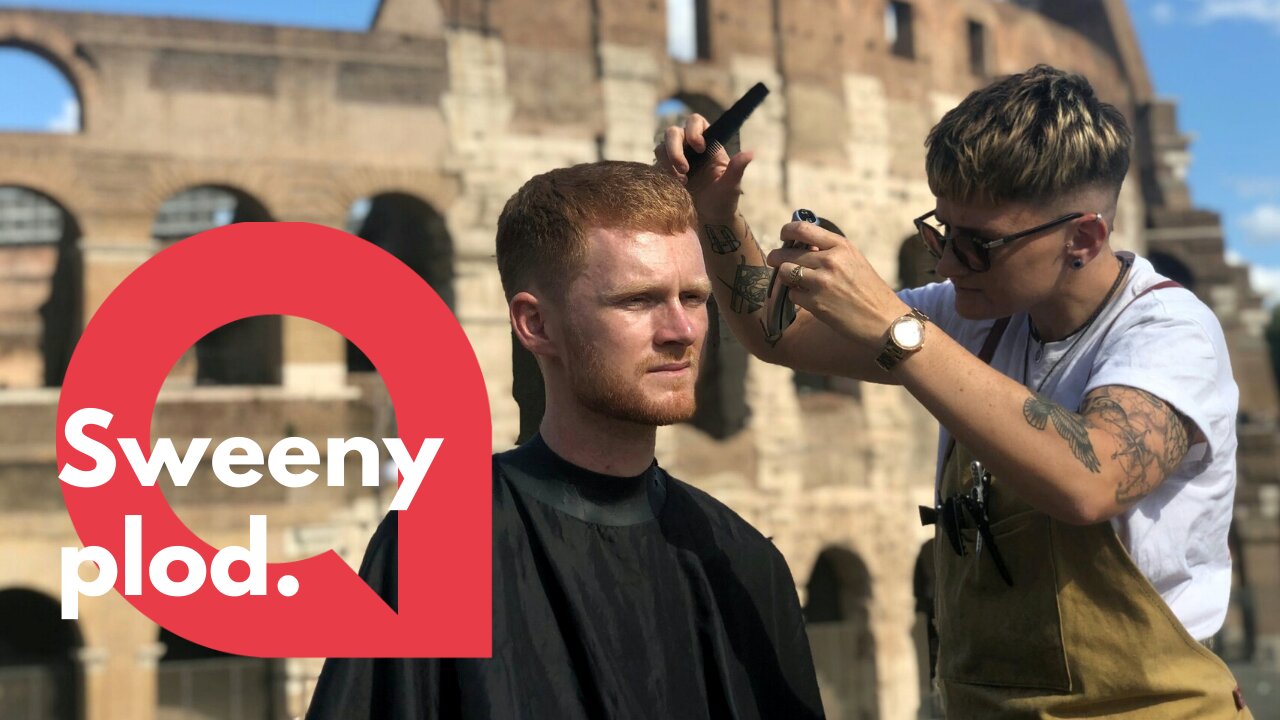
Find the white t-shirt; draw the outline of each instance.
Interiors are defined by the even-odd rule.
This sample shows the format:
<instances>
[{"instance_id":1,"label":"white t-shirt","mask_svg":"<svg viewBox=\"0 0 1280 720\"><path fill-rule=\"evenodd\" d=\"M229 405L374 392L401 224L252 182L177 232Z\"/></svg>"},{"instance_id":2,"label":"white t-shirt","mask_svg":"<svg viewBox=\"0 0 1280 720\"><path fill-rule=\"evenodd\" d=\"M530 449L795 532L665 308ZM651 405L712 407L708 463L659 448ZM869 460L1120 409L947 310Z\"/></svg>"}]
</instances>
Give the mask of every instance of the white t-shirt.
<instances>
[{"instance_id":1,"label":"white t-shirt","mask_svg":"<svg viewBox=\"0 0 1280 720\"><path fill-rule=\"evenodd\" d=\"M1154 290L1133 301L1143 290L1164 280L1147 260L1120 253L1134 261L1125 284L1083 336L1043 344L1031 336L1027 314L1013 315L992 360L991 367L1033 389L1044 383L1039 392L1067 409L1077 412L1086 394L1100 386L1121 385L1141 389L1165 401L1189 418L1208 440L1192 446L1177 471L1149 494L1110 522L1135 563L1194 638L1207 640L1221 628L1227 611L1231 582L1231 561L1227 541L1235 491L1237 438L1235 432L1238 394L1220 324L1209 308L1183 287ZM936 325L973 353L978 354L994 321L969 321L955 314L955 289L949 281L899 292L904 302L925 312ZM944 428L939 437L939 473L949 435Z\"/></svg>"}]
</instances>

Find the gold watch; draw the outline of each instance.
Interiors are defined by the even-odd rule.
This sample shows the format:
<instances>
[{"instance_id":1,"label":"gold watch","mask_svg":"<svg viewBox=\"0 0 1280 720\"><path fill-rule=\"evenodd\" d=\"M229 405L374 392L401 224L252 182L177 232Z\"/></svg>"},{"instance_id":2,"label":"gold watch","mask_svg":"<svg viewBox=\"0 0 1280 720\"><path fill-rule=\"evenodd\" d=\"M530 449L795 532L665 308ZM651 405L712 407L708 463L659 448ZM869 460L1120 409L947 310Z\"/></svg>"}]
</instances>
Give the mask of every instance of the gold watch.
<instances>
[{"instance_id":1,"label":"gold watch","mask_svg":"<svg viewBox=\"0 0 1280 720\"><path fill-rule=\"evenodd\" d=\"M908 355L917 351L923 346L925 337L925 323L929 322L929 318L916 308L912 308L911 312L898 318L890 325L885 343L876 361L880 368L889 372Z\"/></svg>"}]
</instances>

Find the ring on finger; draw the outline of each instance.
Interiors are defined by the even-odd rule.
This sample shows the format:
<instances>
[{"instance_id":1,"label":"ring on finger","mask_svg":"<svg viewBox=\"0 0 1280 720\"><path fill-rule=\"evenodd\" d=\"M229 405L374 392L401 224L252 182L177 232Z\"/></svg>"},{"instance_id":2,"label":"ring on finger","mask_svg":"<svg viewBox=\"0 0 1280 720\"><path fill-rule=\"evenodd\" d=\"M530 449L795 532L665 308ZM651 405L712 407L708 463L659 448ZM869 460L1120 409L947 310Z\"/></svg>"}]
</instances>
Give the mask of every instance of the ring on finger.
<instances>
[{"instance_id":1,"label":"ring on finger","mask_svg":"<svg viewBox=\"0 0 1280 720\"><path fill-rule=\"evenodd\" d=\"M799 265L795 265L789 274L789 284L794 287L800 287L803 281L804 267Z\"/></svg>"}]
</instances>

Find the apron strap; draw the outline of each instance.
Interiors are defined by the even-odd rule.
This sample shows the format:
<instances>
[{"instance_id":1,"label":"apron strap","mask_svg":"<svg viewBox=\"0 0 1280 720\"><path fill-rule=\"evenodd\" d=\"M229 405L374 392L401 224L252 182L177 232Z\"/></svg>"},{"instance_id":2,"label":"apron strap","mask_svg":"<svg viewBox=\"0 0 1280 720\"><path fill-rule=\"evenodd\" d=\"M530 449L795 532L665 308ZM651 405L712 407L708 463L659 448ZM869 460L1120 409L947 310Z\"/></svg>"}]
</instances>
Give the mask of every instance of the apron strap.
<instances>
[{"instance_id":1,"label":"apron strap","mask_svg":"<svg viewBox=\"0 0 1280 720\"><path fill-rule=\"evenodd\" d=\"M1010 323L1011 317L1003 317L994 322L978 354L979 359L989 365L1003 335ZM937 509L925 506L919 506L921 525L926 526L934 524L937 518ZM954 449L956 439L948 433L949 439L943 458L944 463Z\"/></svg>"}]
</instances>

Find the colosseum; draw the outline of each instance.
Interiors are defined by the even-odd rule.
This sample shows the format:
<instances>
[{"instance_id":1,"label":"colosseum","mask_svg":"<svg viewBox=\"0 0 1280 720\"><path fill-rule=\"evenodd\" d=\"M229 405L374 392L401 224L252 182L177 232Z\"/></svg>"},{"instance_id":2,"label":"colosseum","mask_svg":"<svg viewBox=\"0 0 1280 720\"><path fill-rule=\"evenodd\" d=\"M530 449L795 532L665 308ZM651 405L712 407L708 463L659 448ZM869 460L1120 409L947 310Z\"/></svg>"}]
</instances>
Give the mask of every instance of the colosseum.
<instances>
[{"instance_id":1,"label":"colosseum","mask_svg":"<svg viewBox=\"0 0 1280 720\"><path fill-rule=\"evenodd\" d=\"M1232 540L1238 578L1229 622L1215 642L1224 657L1274 675L1280 668L1280 500L1277 395L1263 340L1266 315L1244 268L1226 263L1220 218L1194 204L1185 180L1189 140L1178 127L1175 104L1156 95L1123 0L688 0L673 21L663 0L382 0L368 30L354 32L133 16L0 8L0 44L36 55L63 74L78 99L78 131L64 134L0 132L0 716L5 720L141 720L294 718L304 714L320 661L241 658L198 646L160 628L114 593L83 600L79 621L60 620L58 548L79 545L55 478L54 437L59 385L82 327L122 279L166 246L211 226L241 221L303 221L346 229L391 252L420 274L450 307L472 342L487 381L495 449L507 448L538 421L538 381L512 343L492 249L498 210L523 180L545 169L603 158L649 160L657 129L690 110L714 116L757 81L774 91L742 130L741 144L757 151L747 184L749 221L765 238L803 205L837 221L883 274L907 286L929 281L930 265L910 241L911 219L933 205L923 172L923 137L944 111L993 77L1045 62L1084 73L1130 119L1138 139L1117 222L1118 245L1144 253L1215 308L1227 331L1241 392L1240 485ZM929 601L929 571L918 559L931 533L916 523L916 506L931 497L936 426L901 389L802 375L754 360L714 324L696 419L660 432L658 455L669 471L715 494L772 538L794 570L830 718L902 720L933 717L922 609ZM174 366L157 401L152 432L182 446L194 437L250 436L266 446L282 437L387 437L395 434L395 411L369 359L334 331L297 317L261 316L236 321L202 337ZM269 513L272 559L300 559L333 548L354 565L384 508L394 480L380 488L226 489L204 467L189 487L168 493L180 517L212 545L243 544L249 513ZM690 39L678 48L667 43L670 32Z\"/></svg>"}]
</instances>

